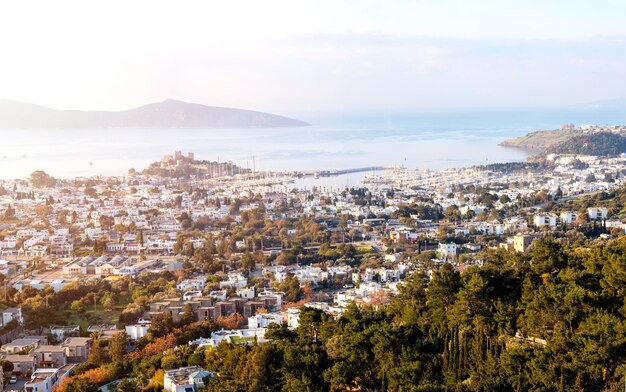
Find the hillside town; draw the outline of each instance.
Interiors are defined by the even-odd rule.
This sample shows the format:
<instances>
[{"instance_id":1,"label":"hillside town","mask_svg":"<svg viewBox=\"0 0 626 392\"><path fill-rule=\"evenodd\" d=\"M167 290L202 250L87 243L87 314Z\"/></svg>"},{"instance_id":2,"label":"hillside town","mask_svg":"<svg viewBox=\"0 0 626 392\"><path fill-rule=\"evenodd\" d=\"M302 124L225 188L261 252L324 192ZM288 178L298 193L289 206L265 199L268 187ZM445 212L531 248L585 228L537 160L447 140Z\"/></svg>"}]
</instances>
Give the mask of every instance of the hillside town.
<instances>
[{"instance_id":1,"label":"hillside town","mask_svg":"<svg viewBox=\"0 0 626 392\"><path fill-rule=\"evenodd\" d=\"M487 254L497 252L529 254L536 239L557 235L588 236L603 242L626 234L626 221L621 208L610 203L616 192L625 186L626 156L607 157L549 155L544 162L493 165L436 171L390 168L377 175L365 174L361 187L296 189L292 183L303 173L260 173L225 162L197 161L192 153L175 152L141 172L131 168L127 176L57 179L39 170L26 179L0 181L0 260L2 312L0 360L9 364L1 386L29 391L50 392L77 373L91 372L107 358L149 354L150 346L167 339L173 327L190 335L165 349L174 358L182 343L190 348L216 348L223 342L239 345L265 344L278 324L295 331L301 323L300 314L312 308L338 320L351 307L382 309L401 292L407 278L421 273L429 280L444 267L461 272L471 267L481 268ZM217 376L214 372L196 365L167 368L160 378L166 391L199 390ZM111 381L113 386L127 382L122 378ZM153 380L134 380L147 387ZM190 325L212 325L188 330Z\"/></svg>"}]
</instances>

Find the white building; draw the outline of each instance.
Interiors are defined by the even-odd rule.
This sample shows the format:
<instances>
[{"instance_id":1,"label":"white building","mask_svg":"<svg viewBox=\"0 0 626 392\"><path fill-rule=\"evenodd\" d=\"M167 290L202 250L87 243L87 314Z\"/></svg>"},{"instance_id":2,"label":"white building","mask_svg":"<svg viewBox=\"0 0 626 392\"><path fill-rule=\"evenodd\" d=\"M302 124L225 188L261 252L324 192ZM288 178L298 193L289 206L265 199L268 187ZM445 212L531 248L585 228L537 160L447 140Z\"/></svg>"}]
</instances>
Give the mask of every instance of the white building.
<instances>
[{"instance_id":1,"label":"white building","mask_svg":"<svg viewBox=\"0 0 626 392\"><path fill-rule=\"evenodd\" d=\"M5 326L10 322L14 320L18 322L18 324L22 325L24 321L23 318L21 308L8 308L2 311L2 325Z\"/></svg>"},{"instance_id":2,"label":"white building","mask_svg":"<svg viewBox=\"0 0 626 392\"><path fill-rule=\"evenodd\" d=\"M199 290L203 290L205 286L206 282L206 278L203 276L199 277L190 279L186 279L177 284L176 288L180 291Z\"/></svg>"},{"instance_id":3,"label":"white building","mask_svg":"<svg viewBox=\"0 0 626 392\"><path fill-rule=\"evenodd\" d=\"M283 305L285 293L283 292L266 290L264 291L259 293L258 295L258 299L261 300L268 298L275 298L276 300L276 306L280 308Z\"/></svg>"},{"instance_id":4,"label":"white building","mask_svg":"<svg viewBox=\"0 0 626 392\"><path fill-rule=\"evenodd\" d=\"M608 211L606 208L602 207L589 207L587 210L588 215L590 220L605 219L606 219L608 215Z\"/></svg>"},{"instance_id":5,"label":"white building","mask_svg":"<svg viewBox=\"0 0 626 392\"><path fill-rule=\"evenodd\" d=\"M545 226L552 227L550 228L556 227L556 216L552 214L538 214L533 217L533 222L536 227L541 227Z\"/></svg>"},{"instance_id":6,"label":"white building","mask_svg":"<svg viewBox=\"0 0 626 392\"><path fill-rule=\"evenodd\" d=\"M287 323L289 328L294 329L298 327L299 323L300 309L296 308L291 308L287 310Z\"/></svg>"},{"instance_id":7,"label":"white building","mask_svg":"<svg viewBox=\"0 0 626 392\"><path fill-rule=\"evenodd\" d=\"M259 314L252 316L248 318L248 328L253 329L262 328L266 328L269 324L274 323L279 325L283 323L284 319L283 315L279 313L269 313L267 314Z\"/></svg>"},{"instance_id":8,"label":"white building","mask_svg":"<svg viewBox=\"0 0 626 392\"><path fill-rule=\"evenodd\" d=\"M457 244L453 243L439 243L437 252L440 257L446 259L455 257L457 253L457 248L458 248Z\"/></svg>"},{"instance_id":9,"label":"white building","mask_svg":"<svg viewBox=\"0 0 626 392\"><path fill-rule=\"evenodd\" d=\"M190 301L194 299L194 298L198 298L202 296L202 293L203 292L195 290L197 291L186 291L183 295L183 300L186 301Z\"/></svg>"},{"instance_id":10,"label":"white building","mask_svg":"<svg viewBox=\"0 0 626 392\"><path fill-rule=\"evenodd\" d=\"M129 338L133 340L137 340L143 337L145 337L151 325L150 323L136 323L138 324L127 325L125 328L126 333L129 337Z\"/></svg>"},{"instance_id":11,"label":"white building","mask_svg":"<svg viewBox=\"0 0 626 392\"><path fill-rule=\"evenodd\" d=\"M39 368L32 374L31 379L24 384L24 391L31 392L52 392L53 389L57 384L59 380L59 369L55 368Z\"/></svg>"},{"instance_id":12,"label":"white building","mask_svg":"<svg viewBox=\"0 0 626 392\"><path fill-rule=\"evenodd\" d=\"M249 288L237 288L236 292L237 296L241 297L242 298L250 299L254 298L256 294L256 290L254 286Z\"/></svg>"},{"instance_id":13,"label":"white building","mask_svg":"<svg viewBox=\"0 0 626 392\"><path fill-rule=\"evenodd\" d=\"M202 388L207 384L209 380L215 377L214 373L205 370L198 366L190 366L166 371L164 378L164 389L169 392L195 392Z\"/></svg>"},{"instance_id":14,"label":"white building","mask_svg":"<svg viewBox=\"0 0 626 392\"><path fill-rule=\"evenodd\" d=\"M565 211L560 214L560 216L561 222L567 225L568 225L572 223L577 219L577 215L575 212Z\"/></svg>"},{"instance_id":15,"label":"white building","mask_svg":"<svg viewBox=\"0 0 626 392\"><path fill-rule=\"evenodd\" d=\"M220 288L242 288L247 286L247 278L245 277L240 273L229 273L228 276L228 280L220 282Z\"/></svg>"}]
</instances>

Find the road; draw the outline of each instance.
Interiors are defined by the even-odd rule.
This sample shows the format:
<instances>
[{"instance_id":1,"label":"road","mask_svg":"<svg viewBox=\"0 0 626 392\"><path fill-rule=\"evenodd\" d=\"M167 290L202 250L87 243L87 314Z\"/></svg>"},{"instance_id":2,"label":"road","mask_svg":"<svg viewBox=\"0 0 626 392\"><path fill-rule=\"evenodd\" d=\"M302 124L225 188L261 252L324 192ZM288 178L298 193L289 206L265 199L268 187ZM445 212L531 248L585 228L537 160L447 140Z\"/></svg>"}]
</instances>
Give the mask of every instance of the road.
<instances>
[{"instance_id":1,"label":"road","mask_svg":"<svg viewBox=\"0 0 626 392\"><path fill-rule=\"evenodd\" d=\"M17 383L13 384L9 384L7 378L6 382L7 382L5 389L5 391L19 391L23 390L24 386L26 382L26 379L18 379Z\"/></svg>"}]
</instances>

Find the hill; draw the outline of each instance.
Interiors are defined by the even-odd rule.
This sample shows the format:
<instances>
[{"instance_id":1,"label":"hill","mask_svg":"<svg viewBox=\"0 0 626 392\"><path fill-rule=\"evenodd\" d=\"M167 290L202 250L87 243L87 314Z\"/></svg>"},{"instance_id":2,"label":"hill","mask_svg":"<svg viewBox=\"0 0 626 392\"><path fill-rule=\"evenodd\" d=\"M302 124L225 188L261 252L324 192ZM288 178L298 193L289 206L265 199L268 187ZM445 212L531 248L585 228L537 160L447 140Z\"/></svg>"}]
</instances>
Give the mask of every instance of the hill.
<instances>
[{"instance_id":1,"label":"hill","mask_svg":"<svg viewBox=\"0 0 626 392\"><path fill-rule=\"evenodd\" d=\"M305 122L277 115L255 111L229 108L208 106L174 100L167 100L124 111L94 111L58 110L37 105L7 100L0 100L0 128L22 129L27 128L49 128L54 129L75 128L224 128L283 127L308 126Z\"/></svg>"},{"instance_id":2,"label":"hill","mask_svg":"<svg viewBox=\"0 0 626 392\"><path fill-rule=\"evenodd\" d=\"M621 154L626 152L626 138L622 135L606 132L575 136L564 141L552 146L546 150L547 153L568 154L590 155L603 156L612 156Z\"/></svg>"},{"instance_id":3,"label":"hill","mask_svg":"<svg viewBox=\"0 0 626 392\"><path fill-rule=\"evenodd\" d=\"M541 153L574 154L606 156L611 156L620 154L626 152L626 126L622 125L599 125L588 124L576 127L572 124L566 124L561 129L555 130L536 131L517 138L503 141L500 145L531 150Z\"/></svg>"},{"instance_id":4,"label":"hill","mask_svg":"<svg viewBox=\"0 0 626 392\"><path fill-rule=\"evenodd\" d=\"M550 130L536 131L520 137L503 141L500 145L510 147L518 148L543 152L552 147L568 140L572 138L583 134L581 131L565 129L560 129L558 130Z\"/></svg>"}]
</instances>

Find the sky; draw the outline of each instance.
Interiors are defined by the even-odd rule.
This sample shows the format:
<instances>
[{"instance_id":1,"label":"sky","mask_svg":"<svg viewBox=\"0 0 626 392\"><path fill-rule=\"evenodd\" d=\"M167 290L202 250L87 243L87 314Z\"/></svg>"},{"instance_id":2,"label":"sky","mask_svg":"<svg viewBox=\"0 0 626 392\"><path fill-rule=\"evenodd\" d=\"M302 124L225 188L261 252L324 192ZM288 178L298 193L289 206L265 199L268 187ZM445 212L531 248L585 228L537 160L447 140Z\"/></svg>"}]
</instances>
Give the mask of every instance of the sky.
<instances>
[{"instance_id":1,"label":"sky","mask_svg":"<svg viewBox=\"0 0 626 392\"><path fill-rule=\"evenodd\" d=\"M17 1L0 2L0 97L63 109L122 110L170 98L211 105L253 109L294 116L310 116L337 113L400 113L435 108L470 108L555 106L626 97L626 1L534 0L480 0L464 1L442 0L242 1L99 1Z\"/></svg>"}]
</instances>

